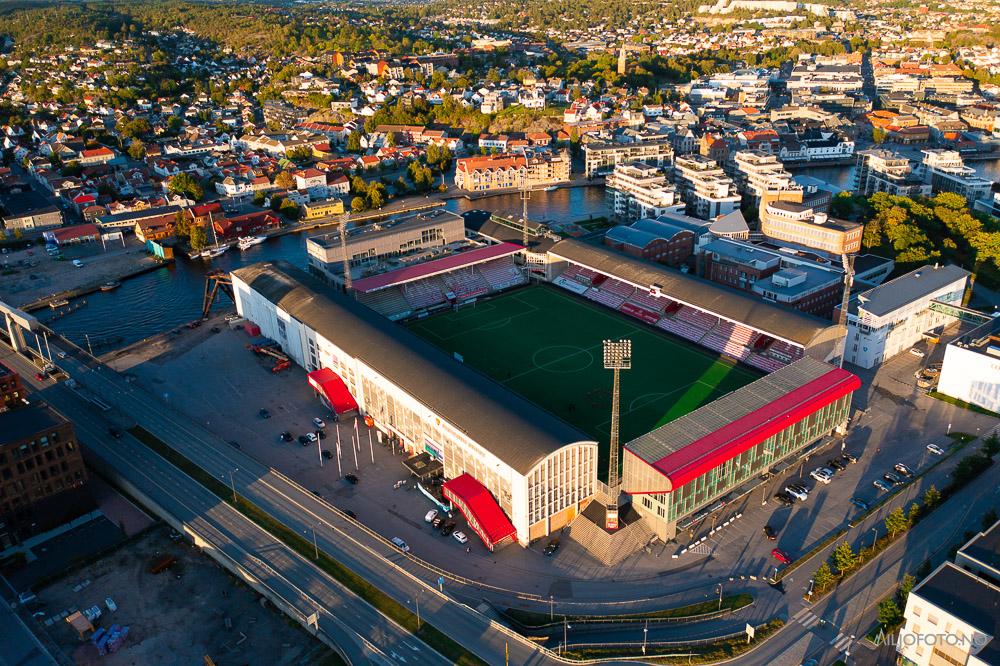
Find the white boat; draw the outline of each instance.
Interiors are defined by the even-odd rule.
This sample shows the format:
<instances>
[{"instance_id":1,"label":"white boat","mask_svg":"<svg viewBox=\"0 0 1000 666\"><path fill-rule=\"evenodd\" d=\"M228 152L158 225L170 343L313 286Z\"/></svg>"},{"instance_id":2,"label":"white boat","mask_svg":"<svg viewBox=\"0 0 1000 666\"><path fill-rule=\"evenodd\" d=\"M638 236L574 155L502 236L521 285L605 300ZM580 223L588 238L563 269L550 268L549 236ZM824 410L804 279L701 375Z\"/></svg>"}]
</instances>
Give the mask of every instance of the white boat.
<instances>
[{"instance_id":1,"label":"white boat","mask_svg":"<svg viewBox=\"0 0 1000 666\"><path fill-rule=\"evenodd\" d=\"M206 249L201 252L201 258L213 258L219 256L225 253L230 247L230 245L221 245L219 246L213 247Z\"/></svg>"},{"instance_id":2,"label":"white boat","mask_svg":"<svg viewBox=\"0 0 1000 666\"><path fill-rule=\"evenodd\" d=\"M268 238L265 236L259 236L255 237L247 236L238 238L238 246L241 251L246 250L256 245L263 243Z\"/></svg>"},{"instance_id":3,"label":"white boat","mask_svg":"<svg viewBox=\"0 0 1000 666\"><path fill-rule=\"evenodd\" d=\"M548 192L555 191L559 189L557 185L553 185L547 187L543 189L543 191Z\"/></svg>"}]
</instances>

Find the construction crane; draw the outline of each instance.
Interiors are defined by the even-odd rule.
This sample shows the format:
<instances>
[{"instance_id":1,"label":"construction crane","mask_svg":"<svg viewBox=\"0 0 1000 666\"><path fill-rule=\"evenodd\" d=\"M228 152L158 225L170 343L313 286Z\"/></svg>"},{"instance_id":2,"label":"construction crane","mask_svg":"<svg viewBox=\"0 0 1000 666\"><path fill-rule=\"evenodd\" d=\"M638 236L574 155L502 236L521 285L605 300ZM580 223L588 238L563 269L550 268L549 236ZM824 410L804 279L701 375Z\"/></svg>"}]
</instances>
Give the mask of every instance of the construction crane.
<instances>
[{"instance_id":1,"label":"construction crane","mask_svg":"<svg viewBox=\"0 0 1000 666\"><path fill-rule=\"evenodd\" d=\"M235 299L232 284L232 280L229 274L220 270L214 270L207 273L206 277L203 300L202 321L207 320L212 306L218 297L220 289L235 303Z\"/></svg>"},{"instance_id":2,"label":"construction crane","mask_svg":"<svg viewBox=\"0 0 1000 666\"><path fill-rule=\"evenodd\" d=\"M844 358L846 354L847 334L846 328L847 320L847 315L854 275L854 263L855 255L842 254L841 259L845 274L842 298L837 324L842 329L843 333L838 344L839 358L839 367L843 368Z\"/></svg>"}]
</instances>

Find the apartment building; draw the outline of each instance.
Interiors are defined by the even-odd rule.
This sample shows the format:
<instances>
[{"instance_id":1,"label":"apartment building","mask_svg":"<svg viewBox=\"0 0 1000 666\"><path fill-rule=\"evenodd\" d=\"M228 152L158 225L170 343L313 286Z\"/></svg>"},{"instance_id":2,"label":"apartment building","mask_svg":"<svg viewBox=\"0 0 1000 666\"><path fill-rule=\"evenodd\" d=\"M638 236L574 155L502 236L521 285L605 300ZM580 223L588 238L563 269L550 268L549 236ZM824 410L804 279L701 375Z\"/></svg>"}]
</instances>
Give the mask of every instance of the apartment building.
<instances>
[{"instance_id":1,"label":"apartment building","mask_svg":"<svg viewBox=\"0 0 1000 666\"><path fill-rule=\"evenodd\" d=\"M864 368L875 367L912 347L926 332L937 332L946 325L956 321L956 317L948 312L947 305L961 305L970 272L953 265L927 265L857 295L850 300L847 318L847 333L844 360Z\"/></svg>"},{"instance_id":2,"label":"apartment building","mask_svg":"<svg viewBox=\"0 0 1000 666\"><path fill-rule=\"evenodd\" d=\"M0 364L0 411L12 409L21 405L24 391L20 375L12 369L1 363Z\"/></svg>"},{"instance_id":3,"label":"apartment building","mask_svg":"<svg viewBox=\"0 0 1000 666\"><path fill-rule=\"evenodd\" d=\"M787 82L787 88L792 94L794 104L796 95L802 91L831 91L842 92L861 91L864 82L861 72L861 61L850 62L832 58L824 58L820 56L814 56L809 58L803 58L795 65Z\"/></svg>"},{"instance_id":4,"label":"apartment building","mask_svg":"<svg viewBox=\"0 0 1000 666\"><path fill-rule=\"evenodd\" d=\"M732 173L737 189L741 192L744 206L756 209L763 204L778 200L802 203L804 194L803 187L794 181L791 173L787 171L775 155L760 151L740 151L734 154L734 169Z\"/></svg>"},{"instance_id":5,"label":"apartment building","mask_svg":"<svg viewBox=\"0 0 1000 666\"><path fill-rule=\"evenodd\" d=\"M682 212L684 207L673 184L668 182L666 174L660 168L642 163L616 165L612 173L607 176L605 193L609 209L614 217L620 220L634 220L659 217L669 212Z\"/></svg>"},{"instance_id":6,"label":"apartment building","mask_svg":"<svg viewBox=\"0 0 1000 666\"><path fill-rule=\"evenodd\" d=\"M929 183L934 193L943 192L952 192L963 196L970 204L976 200L987 199L991 196L991 181L979 177L975 170L965 165L958 151L938 149L922 150L924 157L921 165L925 182Z\"/></svg>"},{"instance_id":7,"label":"apartment building","mask_svg":"<svg viewBox=\"0 0 1000 666\"><path fill-rule=\"evenodd\" d=\"M11 546L32 535L49 530L90 510L93 504L85 487L87 475L72 424L57 415L46 407L33 405L0 412L0 549Z\"/></svg>"},{"instance_id":8,"label":"apartment building","mask_svg":"<svg viewBox=\"0 0 1000 666\"><path fill-rule=\"evenodd\" d=\"M302 220L307 221L313 221L338 215L345 214L345 207L343 202L339 197L326 200L310 202L302 205Z\"/></svg>"},{"instance_id":9,"label":"apartment building","mask_svg":"<svg viewBox=\"0 0 1000 666\"><path fill-rule=\"evenodd\" d=\"M859 195L868 197L878 192L883 192L897 196L915 197L931 195L931 185L925 182L915 168L915 164L909 159L886 150L876 149L858 152L852 189Z\"/></svg>"},{"instance_id":10,"label":"apartment building","mask_svg":"<svg viewBox=\"0 0 1000 666\"><path fill-rule=\"evenodd\" d=\"M674 170L675 183L683 199L687 205L687 214L702 219L712 219L732 212L740 207L741 199L734 182L715 161L700 155L687 155L676 159Z\"/></svg>"},{"instance_id":11,"label":"apartment building","mask_svg":"<svg viewBox=\"0 0 1000 666\"><path fill-rule=\"evenodd\" d=\"M718 238L701 247L700 269L703 277L718 283L756 295L762 299L829 319L841 298L844 273L839 267L736 240Z\"/></svg>"},{"instance_id":12,"label":"apartment building","mask_svg":"<svg viewBox=\"0 0 1000 666\"><path fill-rule=\"evenodd\" d=\"M863 227L861 223L831 218L826 213L816 211L812 206L784 201L772 201L760 207L760 230L767 238L782 242L805 247L835 255L851 254L860 251Z\"/></svg>"},{"instance_id":13,"label":"apartment building","mask_svg":"<svg viewBox=\"0 0 1000 666\"><path fill-rule=\"evenodd\" d=\"M443 246L465 240L464 220L461 216L438 209L429 212L409 215L347 230L346 237L342 240L339 231L325 234L307 239L308 264L311 272L339 284L343 281L344 261L346 256L353 279L392 267L395 260L409 255L420 254L426 256Z\"/></svg>"},{"instance_id":14,"label":"apartment building","mask_svg":"<svg viewBox=\"0 0 1000 666\"><path fill-rule=\"evenodd\" d=\"M984 666L1000 663L1000 574L1000 520L988 529L974 536L956 553L954 562L946 561L910 591L903 614L904 624L895 640L899 663L914 666Z\"/></svg>"},{"instance_id":15,"label":"apartment building","mask_svg":"<svg viewBox=\"0 0 1000 666\"><path fill-rule=\"evenodd\" d=\"M585 174L588 178L606 174L612 171L616 165L643 162L649 165L668 166L673 162L674 154L673 145L671 139L641 139L628 142L604 142L592 141L584 144Z\"/></svg>"},{"instance_id":16,"label":"apartment building","mask_svg":"<svg viewBox=\"0 0 1000 666\"><path fill-rule=\"evenodd\" d=\"M490 191L538 187L542 187L570 181L571 159L567 151L553 154L526 151L522 154L506 154L460 158L456 163L455 183L458 188L470 191Z\"/></svg>"}]
</instances>

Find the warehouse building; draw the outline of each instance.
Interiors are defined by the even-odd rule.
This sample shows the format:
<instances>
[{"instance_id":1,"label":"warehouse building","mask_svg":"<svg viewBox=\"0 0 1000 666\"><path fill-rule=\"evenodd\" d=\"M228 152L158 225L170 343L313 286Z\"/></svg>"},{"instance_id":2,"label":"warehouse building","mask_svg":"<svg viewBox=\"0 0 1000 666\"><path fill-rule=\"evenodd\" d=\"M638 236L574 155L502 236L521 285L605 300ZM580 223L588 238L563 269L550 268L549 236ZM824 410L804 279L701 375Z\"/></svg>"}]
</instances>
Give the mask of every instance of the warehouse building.
<instances>
[{"instance_id":1,"label":"warehouse building","mask_svg":"<svg viewBox=\"0 0 1000 666\"><path fill-rule=\"evenodd\" d=\"M994 412L1000 412L1000 317L996 317L949 343L946 348L937 391L941 393Z\"/></svg>"},{"instance_id":2,"label":"warehouse building","mask_svg":"<svg viewBox=\"0 0 1000 666\"><path fill-rule=\"evenodd\" d=\"M623 460L623 490L633 496L633 506L656 536L665 541L675 537L679 525L730 496L740 496L740 489L785 460L801 456L810 446L836 430L844 430L848 421L852 395L860 386L860 380L851 373L807 356L748 385L627 443Z\"/></svg>"},{"instance_id":3,"label":"warehouse building","mask_svg":"<svg viewBox=\"0 0 1000 666\"><path fill-rule=\"evenodd\" d=\"M442 464L445 477L453 480L467 474L486 490L514 528L517 541L523 545L569 524L588 503L596 486L597 443L583 433L476 372L406 330L392 324L372 310L331 290L305 273L282 263L258 263L232 272L237 312L261 328L261 334L278 342L285 353L312 374L313 384L334 410L359 410L381 435L397 441L411 454L425 453ZM470 518L489 548L500 545L486 539L505 538L496 510L483 508L485 497L474 482L463 481L450 487L463 511L475 512Z\"/></svg>"}]
</instances>

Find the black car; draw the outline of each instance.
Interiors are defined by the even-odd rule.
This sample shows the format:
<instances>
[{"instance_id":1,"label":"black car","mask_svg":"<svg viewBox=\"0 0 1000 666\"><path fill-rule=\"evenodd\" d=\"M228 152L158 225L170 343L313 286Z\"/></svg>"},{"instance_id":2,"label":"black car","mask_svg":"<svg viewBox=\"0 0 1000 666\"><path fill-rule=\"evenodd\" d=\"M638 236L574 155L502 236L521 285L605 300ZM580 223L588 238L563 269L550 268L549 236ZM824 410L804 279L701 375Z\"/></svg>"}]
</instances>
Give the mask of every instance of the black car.
<instances>
[{"instance_id":1,"label":"black car","mask_svg":"<svg viewBox=\"0 0 1000 666\"><path fill-rule=\"evenodd\" d=\"M559 543L558 539L553 539L547 544L543 550L543 554L547 556L551 556L557 551L559 547Z\"/></svg>"},{"instance_id":2,"label":"black car","mask_svg":"<svg viewBox=\"0 0 1000 666\"><path fill-rule=\"evenodd\" d=\"M349 517L356 520L357 518L356 514L351 510L345 509L342 511Z\"/></svg>"},{"instance_id":3,"label":"black car","mask_svg":"<svg viewBox=\"0 0 1000 666\"><path fill-rule=\"evenodd\" d=\"M297 439L297 440L301 445L306 446L310 443L308 438L304 435L300 435Z\"/></svg>"},{"instance_id":4,"label":"black car","mask_svg":"<svg viewBox=\"0 0 1000 666\"><path fill-rule=\"evenodd\" d=\"M355 485L359 482L359 478L355 475L349 473L344 476L344 478L349 484Z\"/></svg>"},{"instance_id":5,"label":"black car","mask_svg":"<svg viewBox=\"0 0 1000 666\"><path fill-rule=\"evenodd\" d=\"M292 442L294 439L293 435L288 431L284 431L279 436L280 440L284 442Z\"/></svg>"},{"instance_id":6,"label":"black car","mask_svg":"<svg viewBox=\"0 0 1000 666\"><path fill-rule=\"evenodd\" d=\"M832 459L827 461L827 466L832 468L838 471L843 471L846 467L845 463L838 459Z\"/></svg>"},{"instance_id":7,"label":"black car","mask_svg":"<svg viewBox=\"0 0 1000 666\"><path fill-rule=\"evenodd\" d=\"M808 494L812 488L804 484L800 483L796 483L794 484L789 484L788 488L795 490L799 492Z\"/></svg>"},{"instance_id":8,"label":"black car","mask_svg":"<svg viewBox=\"0 0 1000 666\"><path fill-rule=\"evenodd\" d=\"M324 440L327 436L326 432L322 429L319 429L315 431L315 432L317 436L320 440Z\"/></svg>"},{"instance_id":9,"label":"black car","mask_svg":"<svg viewBox=\"0 0 1000 666\"><path fill-rule=\"evenodd\" d=\"M327 450L322 450L321 454L323 458L328 460L333 458L333 455L331 451Z\"/></svg>"},{"instance_id":10,"label":"black car","mask_svg":"<svg viewBox=\"0 0 1000 666\"><path fill-rule=\"evenodd\" d=\"M852 464L857 463L858 459L856 456L850 453L843 453L842 458L847 460L848 462Z\"/></svg>"},{"instance_id":11,"label":"black car","mask_svg":"<svg viewBox=\"0 0 1000 666\"><path fill-rule=\"evenodd\" d=\"M439 532L443 536L448 536L454 531L456 527L456 523L453 521L448 521L441 526Z\"/></svg>"},{"instance_id":12,"label":"black car","mask_svg":"<svg viewBox=\"0 0 1000 666\"><path fill-rule=\"evenodd\" d=\"M261 418L265 419L269 419L271 415L269 411L265 408L261 408L258 413Z\"/></svg>"},{"instance_id":13,"label":"black car","mask_svg":"<svg viewBox=\"0 0 1000 666\"><path fill-rule=\"evenodd\" d=\"M767 539L773 541L777 540L777 533L772 526L768 525L764 525L763 531Z\"/></svg>"},{"instance_id":14,"label":"black car","mask_svg":"<svg viewBox=\"0 0 1000 666\"><path fill-rule=\"evenodd\" d=\"M109 427L108 432L113 438L117 439L121 439L123 435L121 431L114 427Z\"/></svg>"},{"instance_id":15,"label":"black car","mask_svg":"<svg viewBox=\"0 0 1000 666\"><path fill-rule=\"evenodd\" d=\"M228 443L233 447L237 449L241 449L241 446L239 442L232 440L231 439Z\"/></svg>"},{"instance_id":16,"label":"black car","mask_svg":"<svg viewBox=\"0 0 1000 666\"><path fill-rule=\"evenodd\" d=\"M887 472L882 475L882 478L891 483L897 485L903 483L903 480L897 475L891 472Z\"/></svg>"},{"instance_id":17,"label":"black car","mask_svg":"<svg viewBox=\"0 0 1000 666\"><path fill-rule=\"evenodd\" d=\"M775 493L774 498L787 506L791 506L794 502L794 499L790 495L783 491Z\"/></svg>"},{"instance_id":18,"label":"black car","mask_svg":"<svg viewBox=\"0 0 1000 666\"><path fill-rule=\"evenodd\" d=\"M432 529L439 529L445 522L445 518L439 515L434 518L431 523Z\"/></svg>"}]
</instances>

